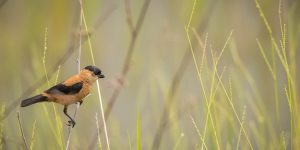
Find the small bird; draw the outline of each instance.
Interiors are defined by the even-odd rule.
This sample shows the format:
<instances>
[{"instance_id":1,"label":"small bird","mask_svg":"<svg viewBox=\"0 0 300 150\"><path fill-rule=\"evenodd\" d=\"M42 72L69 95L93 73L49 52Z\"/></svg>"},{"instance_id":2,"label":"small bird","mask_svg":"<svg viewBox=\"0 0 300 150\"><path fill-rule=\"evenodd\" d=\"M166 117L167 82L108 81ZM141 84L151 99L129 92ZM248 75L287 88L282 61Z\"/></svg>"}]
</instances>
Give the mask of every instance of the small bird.
<instances>
[{"instance_id":1,"label":"small bird","mask_svg":"<svg viewBox=\"0 0 300 150\"><path fill-rule=\"evenodd\" d=\"M64 105L63 113L70 119L67 125L70 126L74 127L75 126L75 122L72 117L71 118L67 112L67 110L69 105L75 103L79 102L81 106L83 101L82 101L90 92L92 84L98 79L100 78L104 78L105 77L102 73L100 69L95 66L87 66L81 70L77 75L72 76L63 82L56 85L43 92L40 94L24 100L22 100L21 105L21 107L25 107L39 102L55 102Z\"/></svg>"}]
</instances>

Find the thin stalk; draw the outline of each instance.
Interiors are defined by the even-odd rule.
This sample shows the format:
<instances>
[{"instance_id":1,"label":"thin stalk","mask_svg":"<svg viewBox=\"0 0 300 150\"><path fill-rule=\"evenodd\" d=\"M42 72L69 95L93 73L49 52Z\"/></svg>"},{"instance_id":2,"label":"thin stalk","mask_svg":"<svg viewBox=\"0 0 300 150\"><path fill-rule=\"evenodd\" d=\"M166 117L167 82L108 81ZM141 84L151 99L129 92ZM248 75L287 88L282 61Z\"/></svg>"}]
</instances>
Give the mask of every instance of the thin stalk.
<instances>
[{"instance_id":1,"label":"thin stalk","mask_svg":"<svg viewBox=\"0 0 300 150\"><path fill-rule=\"evenodd\" d=\"M55 140L56 139L58 143L61 148L62 150L63 148L62 139L62 135L59 129L55 133L55 130L53 124L53 122L50 117L48 107L44 104L42 104L44 112L46 113L47 119L49 123L51 129L55 136ZM47 70L46 65L47 46L48 28L45 28L44 43L44 49L42 61L44 73L45 75L48 87L49 89L50 87L50 79L49 79ZM55 114L55 118L57 118L58 117L56 112L54 104L52 102L52 107ZM58 123L56 119L56 124ZM31 149L31 144L30 147ZM57 127L56 129L58 129Z\"/></svg>"},{"instance_id":2,"label":"thin stalk","mask_svg":"<svg viewBox=\"0 0 300 150\"><path fill-rule=\"evenodd\" d=\"M129 146L129 150L132 150L132 147L130 135L128 131L127 130L127 134Z\"/></svg>"},{"instance_id":3,"label":"thin stalk","mask_svg":"<svg viewBox=\"0 0 300 150\"><path fill-rule=\"evenodd\" d=\"M60 139L59 145L61 149L64 149L64 145L62 132L62 126L61 119L57 112L57 110L54 103L52 103L52 106L55 118L56 125L56 129L59 135L59 139ZM54 85L56 85L57 84L60 71L60 66L59 64L57 71L56 77L55 78Z\"/></svg>"},{"instance_id":4,"label":"thin stalk","mask_svg":"<svg viewBox=\"0 0 300 150\"><path fill-rule=\"evenodd\" d=\"M82 31L83 13L82 0L79 0L80 8L80 16L79 33L79 44L78 51L77 64L77 68L79 74L80 71L81 56L82 46L82 34L81 29ZM69 126L68 129L66 148L66 150L69 150L70 143L72 130L73 127ZM79 109L80 105L78 102L73 116L74 121L76 118L77 112Z\"/></svg>"},{"instance_id":5,"label":"thin stalk","mask_svg":"<svg viewBox=\"0 0 300 150\"><path fill-rule=\"evenodd\" d=\"M21 132L22 139L26 150L28 150L28 145L24 134L22 125L20 117L20 113L18 110L17 115L18 123L20 132Z\"/></svg>"},{"instance_id":6,"label":"thin stalk","mask_svg":"<svg viewBox=\"0 0 300 150\"><path fill-rule=\"evenodd\" d=\"M50 87L50 83L47 72L46 67L46 59L47 45L47 40L48 28L45 28L44 44L44 45L43 60L42 58L43 64L42 62L44 71L48 86L49 89Z\"/></svg>"},{"instance_id":7,"label":"thin stalk","mask_svg":"<svg viewBox=\"0 0 300 150\"><path fill-rule=\"evenodd\" d=\"M99 81L97 80L96 82L98 95L101 111L101 113L103 124L105 136L106 140L107 150L110 150L110 146L109 141L107 130L106 122L104 113L102 98L100 88ZM90 37L88 34L87 38L88 40L88 44L92 60L93 65L95 65L95 60L94 58L92 46ZM86 23L85 15L83 9L81 0L80 1L80 2L82 13L82 19L86 32L88 32L87 21Z\"/></svg>"},{"instance_id":8,"label":"thin stalk","mask_svg":"<svg viewBox=\"0 0 300 150\"><path fill-rule=\"evenodd\" d=\"M244 135L245 135L247 141L250 147L250 149L254 150L253 149L253 147L250 140L248 135L243 125L241 120L238 115L235 107L230 96L227 91L218 73L215 75L217 75L219 82L220 80L221 86L229 103L233 111L236 118L237 119L240 126Z\"/></svg>"},{"instance_id":9,"label":"thin stalk","mask_svg":"<svg viewBox=\"0 0 300 150\"><path fill-rule=\"evenodd\" d=\"M30 149L31 150L32 150L34 145L35 132L36 128L36 119L33 124L32 134L31 134L30 147L29 145Z\"/></svg>"},{"instance_id":10,"label":"thin stalk","mask_svg":"<svg viewBox=\"0 0 300 150\"><path fill-rule=\"evenodd\" d=\"M177 150L179 145L181 141L184 136L184 133L181 133L179 136L178 140L177 140L173 149L173 150Z\"/></svg>"},{"instance_id":11,"label":"thin stalk","mask_svg":"<svg viewBox=\"0 0 300 150\"><path fill-rule=\"evenodd\" d=\"M192 122L194 127L196 130L199 137L201 141L203 146L204 146L205 149L208 149L206 145L204 137L202 136L196 123L193 117L190 115L190 118Z\"/></svg>"},{"instance_id":12,"label":"thin stalk","mask_svg":"<svg viewBox=\"0 0 300 150\"><path fill-rule=\"evenodd\" d=\"M100 131L99 123L98 119L98 115L96 112L95 121L96 119L96 123L98 138L97 137L98 140L99 150L102 150L101 138Z\"/></svg>"},{"instance_id":13,"label":"thin stalk","mask_svg":"<svg viewBox=\"0 0 300 150\"><path fill-rule=\"evenodd\" d=\"M140 150L141 150L141 122L140 117L140 113L139 111L137 115L137 118L136 127L137 125L136 130L136 136L137 138L136 137L137 148L135 149Z\"/></svg>"},{"instance_id":14,"label":"thin stalk","mask_svg":"<svg viewBox=\"0 0 300 150\"><path fill-rule=\"evenodd\" d=\"M236 146L236 150L240 149L239 146L242 133L242 127L244 123L246 112L246 106L244 106L244 108L243 112L241 125L238 137L237 145Z\"/></svg>"}]
</instances>

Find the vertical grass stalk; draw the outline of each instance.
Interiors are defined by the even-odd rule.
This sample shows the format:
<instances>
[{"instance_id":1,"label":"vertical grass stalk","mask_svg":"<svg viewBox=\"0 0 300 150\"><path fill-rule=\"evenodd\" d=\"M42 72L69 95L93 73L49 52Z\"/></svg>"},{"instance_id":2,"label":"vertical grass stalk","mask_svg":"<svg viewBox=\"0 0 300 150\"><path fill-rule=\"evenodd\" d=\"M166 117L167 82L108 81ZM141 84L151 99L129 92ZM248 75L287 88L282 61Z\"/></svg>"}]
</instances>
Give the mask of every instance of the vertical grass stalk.
<instances>
[{"instance_id":1,"label":"vertical grass stalk","mask_svg":"<svg viewBox=\"0 0 300 150\"><path fill-rule=\"evenodd\" d=\"M244 108L242 118L241 126L239 132L238 139L236 147L236 150L237 150L241 149L239 147L242 133L242 128L244 123L246 112L246 106L244 106Z\"/></svg>"},{"instance_id":2,"label":"vertical grass stalk","mask_svg":"<svg viewBox=\"0 0 300 150\"><path fill-rule=\"evenodd\" d=\"M21 131L21 136L26 150L28 150L28 146L25 135L23 129L20 117L20 113L18 110L17 115L18 122L20 133Z\"/></svg>"},{"instance_id":3,"label":"vertical grass stalk","mask_svg":"<svg viewBox=\"0 0 300 150\"><path fill-rule=\"evenodd\" d=\"M79 28L79 39L78 56L76 61L77 63L77 68L79 74L80 71L81 56L82 46L82 30L81 32L83 19L83 13L82 0L79 0L80 8L80 20L79 25L80 23ZM71 136L72 127L70 126L69 125L68 130L66 148L66 150L69 150L69 148ZM80 105L78 102L73 116L74 121L75 119L77 114L78 108L79 110Z\"/></svg>"},{"instance_id":4,"label":"vertical grass stalk","mask_svg":"<svg viewBox=\"0 0 300 150\"><path fill-rule=\"evenodd\" d=\"M136 136L137 150L141 150L141 124L140 113L138 110L136 125L136 133L137 135Z\"/></svg>"},{"instance_id":5,"label":"vertical grass stalk","mask_svg":"<svg viewBox=\"0 0 300 150\"><path fill-rule=\"evenodd\" d=\"M31 137L30 142L30 147L29 145L30 150L32 150L34 145L35 139L36 123L36 119L33 124Z\"/></svg>"},{"instance_id":6,"label":"vertical grass stalk","mask_svg":"<svg viewBox=\"0 0 300 150\"><path fill-rule=\"evenodd\" d=\"M201 141L202 145L203 146L201 149L204 149L202 148L204 147L206 150L208 149L206 144L205 141L204 137L202 136L198 127L193 117L190 115L190 118L193 124L194 128L195 128L198 135Z\"/></svg>"},{"instance_id":7,"label":"vertical grass stalk","mask_svg":"<svg viewBox=\"0 0 300 150\"><path fill-rule=\"evenodd\" d=\"M99 150L102 150L101 137L99 124L97 111L96 113L95 119L96 121L97 133L98 137L97 135L98 142Z\"/></svg>"},{"instance_id":8,"label":"vertical grass stalk","mask_svg":"<svg viewBox=\"0 0 300 150\"><path fill-rule=\"evenodd\" d=\"M98 96L100 105L101 113L103 124L104 130L106 141L107 149L110 150L109 138L108 137L107 128L104 114L102 98L100 88L99 82L98 80L96 81ZM93 51L91 42L90 35L87 35L88 40L88 44L92 60L93 65L95 65L95 61ZM82 4L82 3L80 0L81 5L82 15L82 19L86 32L88 32L88 29L86 20L83 9Z\"/></svg>"}]
</instances>

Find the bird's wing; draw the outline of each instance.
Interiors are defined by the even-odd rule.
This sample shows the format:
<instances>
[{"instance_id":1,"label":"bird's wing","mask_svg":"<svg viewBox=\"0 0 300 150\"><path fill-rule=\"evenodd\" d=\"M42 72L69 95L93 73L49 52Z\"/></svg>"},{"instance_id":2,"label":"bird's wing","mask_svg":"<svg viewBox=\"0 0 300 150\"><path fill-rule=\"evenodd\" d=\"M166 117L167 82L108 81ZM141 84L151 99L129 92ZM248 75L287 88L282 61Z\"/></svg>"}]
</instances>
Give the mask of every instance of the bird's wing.
<instances>
[{"instance_id":1,"label":"bird's wing","mask_svg":"<svg viewBox=\"0 0 300 150\"><path fill-rule=\"evenodd\" d=\"M82 88L83 86L83 82L78 82L69 86L65 85L62 83L56 85L45 91L45 93L52 94L75 94L79 92Z\"/></svg>"}]
</instances>

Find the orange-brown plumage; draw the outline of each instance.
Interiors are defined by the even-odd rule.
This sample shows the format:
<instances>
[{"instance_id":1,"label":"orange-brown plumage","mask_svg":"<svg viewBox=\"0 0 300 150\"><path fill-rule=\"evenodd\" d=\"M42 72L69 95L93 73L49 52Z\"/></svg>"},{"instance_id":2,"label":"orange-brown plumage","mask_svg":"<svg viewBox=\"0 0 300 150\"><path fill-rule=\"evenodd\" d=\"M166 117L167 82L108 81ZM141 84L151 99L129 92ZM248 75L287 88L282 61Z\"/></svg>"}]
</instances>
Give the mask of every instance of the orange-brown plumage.
<instances>
[{"instance_id":1,"label":"orange-brown plumage","mask_svg":"<svg viewBox=\"0 0 300 150\"><path fill-rule=\"evenodd\" d=\"M104 78L104 75L101 74L101 70L94 66L88 66L81 70L79 74L72 76L63 82L52 87L40 94L30 98L26 99L21 102L21 107L25 107L39 102L43 102L45 101L58 103L64 105L64 113L70 118L69 125L72 125L74 128L75 122L67 113L67 109L68 105L79 102L82 103L83 98L84 98L89 94L91 89L91 85L99 78Z\"/></svg>"},{"instance_id":2,"label":"orange-brown plumage","mask_svg":"<svg viewBox=\"0 0 300 150\"><path fill-rule=\"evenodd\" d=\"M80 101L84 98L90 93L90 89L91 83L88 83L86 79L88 75L86 74L82 75L75 75L71 77L62 83L64 85L69 86L73 85L77 83L82 83L82 87L80 91L76 94L73 94L63 95L59 93L47 94L49 93L43 92L42 95L48 96L48 101L55 102L64 105L69 105ZM82 70L81 73L79 74L82 74Z\"/></svg>"}]
</instances>

